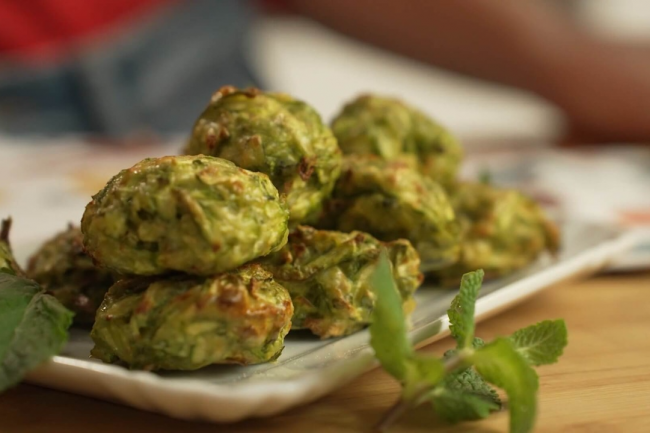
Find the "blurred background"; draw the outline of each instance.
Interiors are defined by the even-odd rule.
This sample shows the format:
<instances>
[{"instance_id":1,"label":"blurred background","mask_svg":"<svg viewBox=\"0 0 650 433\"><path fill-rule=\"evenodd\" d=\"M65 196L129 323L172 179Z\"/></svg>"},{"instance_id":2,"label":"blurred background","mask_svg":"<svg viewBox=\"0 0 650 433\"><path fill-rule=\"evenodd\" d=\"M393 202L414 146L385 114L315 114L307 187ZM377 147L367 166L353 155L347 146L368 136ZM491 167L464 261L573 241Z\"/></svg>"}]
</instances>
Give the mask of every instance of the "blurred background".
<instances>
[{"instance_id":1,"label":"blurred background","mask_svg":"<svg viewBox=\"0 0 650 433\"><path fill-rule=\"evenodd\" d=\"M632 124L628 132L616 123L617 112L631 108L611 95L615 90L632 100L650 96L650 4L641 0L557 0L505 1L493 6L471 1L459 5L413 0L407 2L358 0L313 1L173 0L35 0L28 2L0 0L0 131L6 134L53 134L79 132L119 137L144 131L185 134L214 91L223 84L254 85L273 90L288 92L313 104L329 120L345 102L361 92L372 91L398 96L424 109L462 137L477 138L556 139L567 133L568 122L578 122L598 139L650 138L650 128ZM611 104L609 113L586 113L583 105ZM607 114L613 119L611 128L593 124ZM566 102L558 93L569 94L576 103ZM644 75L646 83L618 83L639 80L637 75ZM637 102L638 108L647 107L650 102Z\"/></svg>"},{"instance_id":2,"label":"blurred background","mask_svg":"<svg viewBox=\"0 0 650 433\"><path fill-rule=\"evenodd\" d=\"M424 110L459 136L468 147L467 177L489 167L500 182L526 188L566 215L640 228L650 227L650 159L647 146L630 148L625 143L650 141L650 2L639 0L545 0L486 2L477 1L453 2L419 0L277 0L273 1L199 0L0 0L0 209L16 218L14 238L27 243L39 241L79 218L88 199L113 173L147 156L178 153L185 136L215 90L226 84L286 92L313 105L328 122L346 102L360 93L371 92L396 96ZM605 143L609 146L581 150L556 150L551 144Z\"/></svg>"}]
</instances>

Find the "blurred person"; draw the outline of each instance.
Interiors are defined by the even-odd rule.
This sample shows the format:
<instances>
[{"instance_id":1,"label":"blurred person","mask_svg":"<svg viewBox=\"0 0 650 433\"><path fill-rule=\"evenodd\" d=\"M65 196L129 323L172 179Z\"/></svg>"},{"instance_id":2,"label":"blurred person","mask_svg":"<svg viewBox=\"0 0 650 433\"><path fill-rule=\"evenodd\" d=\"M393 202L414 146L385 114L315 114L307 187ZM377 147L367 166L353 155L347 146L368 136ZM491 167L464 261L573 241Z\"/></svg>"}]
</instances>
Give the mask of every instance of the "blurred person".
<instances>
[{"instance_id":1,"label":"blurred person","mask_svg":"<svg viewBox=\"0 0 650 433\"><path fill-rule=\"evenodd\" d=\"M603 41L589 34L574 23L568 16L548 1L530 0L526 1L510 0L494 1L468 0L464 1L394 0L295 0L290 3L298 11L342 32L396 52L441 67L465 74L530 91L551 102L564 112L567 118L568 134L580 140L597 142L616 141L650 141L650 46L639 46Z\"/></svg>"},{"instance_id":2,"label":"blurred person","mask_svg":"<svg viewBox=\"0 0 650 433\"><path fill-rule=\"evenodd\" d=\"M0 0L0 131L11 133L40 133L51 134L75 132L92 133L117 137L145 128L164 133L189 130L214 91L225 83L244 87L260 84L244 59L246 35L254 17L250 3L231 0Z\"/></svg>"},{"instance_id":3,"label":"blurred person","mask_svg":"<svg viewBox=\"0 0 650 433\"><path fill-rule=\"evenodd\" d=\"M250 3L233 0L33 0L29 2L0 0L0 123L0 129L7 132L51 133L76 131L120 135L144 126L162 132L187 131L206 103L207 96L223 84L263 86L245 60L246 35L254 13ZM570 129L591 141L650 140L650 49L604 42L587 34L551 5L537 1L347 0L275 0L262 3L306 16L343 33L394 52L443 68L533 92L558 106L566 114Z\"/></svg>"}]
</instances>

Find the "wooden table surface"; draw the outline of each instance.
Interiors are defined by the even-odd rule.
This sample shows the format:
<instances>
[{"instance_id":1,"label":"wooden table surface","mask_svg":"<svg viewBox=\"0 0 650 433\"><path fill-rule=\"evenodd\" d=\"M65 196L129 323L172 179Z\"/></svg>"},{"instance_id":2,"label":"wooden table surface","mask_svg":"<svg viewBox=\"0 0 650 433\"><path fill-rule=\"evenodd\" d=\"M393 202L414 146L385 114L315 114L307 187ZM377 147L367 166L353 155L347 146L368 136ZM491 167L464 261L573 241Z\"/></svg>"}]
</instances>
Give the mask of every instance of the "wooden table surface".
<instances>
[{"instance_id":1,"label":"wooden table surface","mask_svg":"<svg viewBox=\"0 0 650 433\"><path fill-rule=\"evenodd\" d=\"M547 318L565 318L569 329L569 345L559 364L540 368L539 412L536 432L650 432L650 272L643 273L601 276L578 282L568 282L549 289L510 310L480 324L477 331L479 336L488 339ZM398 385L382 370L375 370L364 375L338 391L314 403L269 419L251 420L232 425L215 425L180 421L88 398L27 385L22 385L0 396L0 433L147 433L199 433L229 431L238 432L367 432L398 395ZM507 413L498 413L483 421L452 426L443 425L424 407L407 414L391 432L507 432ZM439 354L450 347L452 342L447 338L422 350Z\"/></svg>"}]
</instances>

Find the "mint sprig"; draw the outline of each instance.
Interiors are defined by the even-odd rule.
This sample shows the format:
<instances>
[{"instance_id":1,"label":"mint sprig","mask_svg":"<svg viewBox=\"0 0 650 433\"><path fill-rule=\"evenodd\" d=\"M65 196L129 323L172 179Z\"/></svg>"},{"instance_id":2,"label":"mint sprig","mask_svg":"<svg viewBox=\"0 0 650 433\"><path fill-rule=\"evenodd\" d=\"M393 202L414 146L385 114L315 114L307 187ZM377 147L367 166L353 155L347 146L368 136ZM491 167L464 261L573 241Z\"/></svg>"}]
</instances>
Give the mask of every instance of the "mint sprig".
<instances>
[{"instance_id":1,"label":"mint sprig","mask_svg":"<svg viewBox=\"0 0 650 433\"><path fill-rule=\"evenodd\" d=\"M448 314L451 334L457 343L457 349L449 351L441 358L417 354L408 339L406 321L390 268L390 263L384 254L381 258L373 280L374 288L377 299L370 328L372 346L379 361L388 373L402 383L402 394L399 400L387 413L377 427L381 431L385 430L409 408L422 404L429 404L441 419L451 423L485 418L492 412L501 408L501 402L497 393L488 382L504 390L508 397L510 416L510 432L523 433L531 431L534 425L537 401L538 377L532 366L556 362L567 343L566 326L562 320L546 321L517 331L510 337L502 337L486 344L475 336L475 305L484 275L482 269L463 275L459 292L452 302Z\"/></svg>"}]
</instances>

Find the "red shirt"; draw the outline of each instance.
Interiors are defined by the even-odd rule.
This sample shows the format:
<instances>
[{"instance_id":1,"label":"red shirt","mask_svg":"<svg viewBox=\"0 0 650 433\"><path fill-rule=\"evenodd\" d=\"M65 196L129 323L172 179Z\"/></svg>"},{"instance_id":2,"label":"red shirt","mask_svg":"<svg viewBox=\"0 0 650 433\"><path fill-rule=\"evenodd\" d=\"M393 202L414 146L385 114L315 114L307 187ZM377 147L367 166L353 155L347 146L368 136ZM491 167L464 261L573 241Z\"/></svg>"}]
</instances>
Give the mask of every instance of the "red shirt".
<instances>
[{"instance_id":1,"label":"red shirt","mask_svg":"<svg viewBox=\"0 0 650 433\"><path fill-rule=\"evenodd\" d=\"M70 45L90 36L95 36L112 29L127 21L140 18L174 0L0 0L0 56L9 56L26 60L36 60L64 54Z\"/></svg>"}]
</instances>

